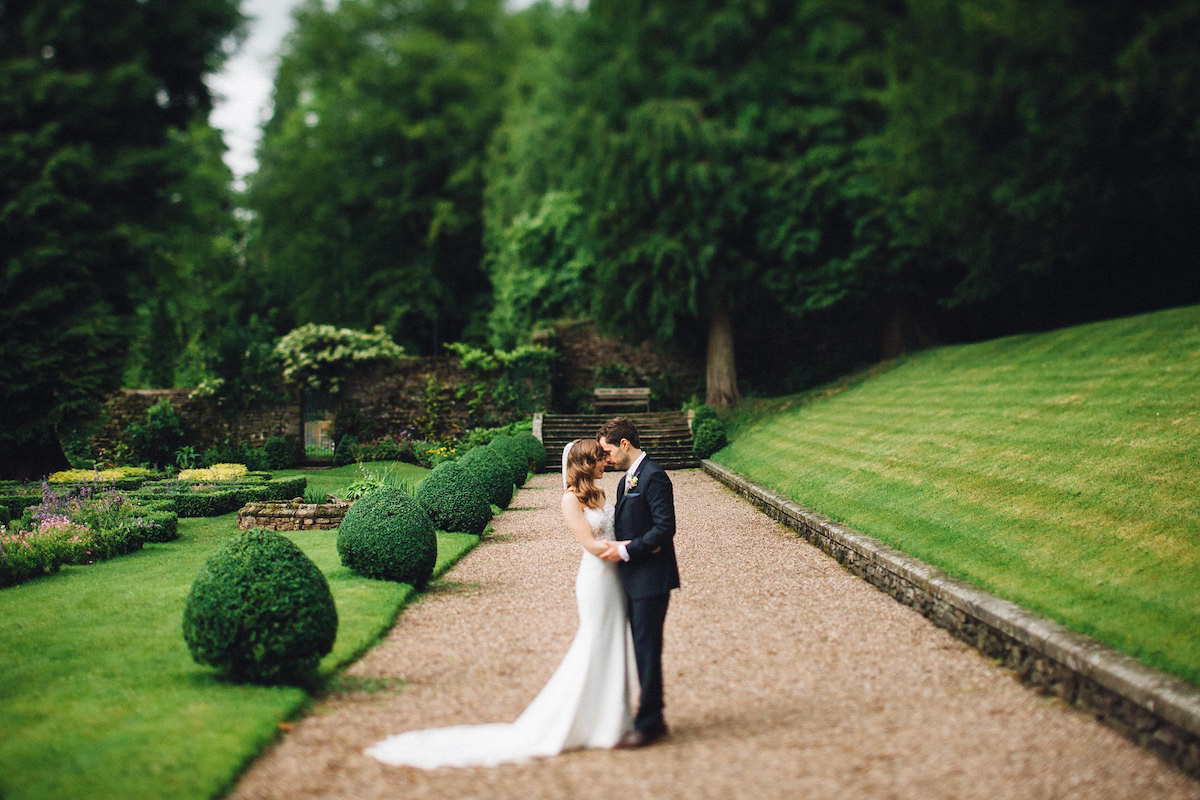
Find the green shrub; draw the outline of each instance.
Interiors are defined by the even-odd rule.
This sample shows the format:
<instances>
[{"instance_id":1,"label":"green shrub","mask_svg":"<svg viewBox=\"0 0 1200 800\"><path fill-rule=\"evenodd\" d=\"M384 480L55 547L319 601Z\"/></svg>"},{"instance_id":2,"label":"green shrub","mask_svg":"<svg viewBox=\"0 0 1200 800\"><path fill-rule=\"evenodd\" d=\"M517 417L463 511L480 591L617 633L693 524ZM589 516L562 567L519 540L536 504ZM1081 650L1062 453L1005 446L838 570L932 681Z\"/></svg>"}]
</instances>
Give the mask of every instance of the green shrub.
<instances>
[{"instance_id":1,"label":"green shrub","mask_svg":"<svg viewBox=\"0 0 1200 800\"><path fill-rule=\"evenodd\" d=\"M69 562L76 546L71 540L75 535L75 529L81 527L71 524L39 531L10 531L0 533L0 588L15 585L36 577L57 572L63 564Z\"/></svg>"},{"instance_id":2,"label":"green shrub","mask_svg":"<svg viewBox=\"0 0 1200 800\"><path fill-rule=\"evenodd\" d=\"M357 437L352 435L344 435L335 447L334 458L334 466L342 466L354 463L357 459L357 449L359 445L359 441Z\"/></svg>"},{"instance_id":3,"label":"green shrub","mask_svg":"<svg viewBox=\"0 0 1200 800\"><path fill-rule=\"evenodd\" d=\"M84 565L109 559L141 549L146 539L146 530L149 526L133 517L116 527L97 529L83 528L87 531L78 536L79 541L65 560L65 563Z\"/></svg>"},{"instance_id":4,"label":"green shrub","mask_svg":"<svg viewBox=\"0 0 1200 800\"><path fill-rule=\"evenodd\" d=\"M524 449L511 435L503 434L494 438L488 447L497 451L508 465L511 479L515 487L523 486L527 479L529 467L529 461Z\"/></svg>"},{"instance_id":5,"label":"green shrub","mask_svg":"<svg viewBox=\"0 0 1200 800\"><path fill-rule=\"evenodd\" d=\"M183 636L195 662L209 665L237 679L267 683L294 681L308 676L334 644L338 621L332 593L323 574L295 543L278 533L257 529L233 536L203 567L192 586L184 610Z\"/></svg>"},{"instance_id":6,"label":"green shrub","mask_svg":"<svg viewBox=\"0 0 1200 800\"><path fill-rule=\"evenodd\" d=\"M261 471L271 469L266 447L253 447L247 442L237 442L228 438L220 447L206 449L196 460L196 466L205 467L223 463L244 465L249 471Z\"/></svg>"},{"instance_id":7,"label":"green shrub","mask_svg":"<svg viewBox=\"0 0 1200 800\"><path fill-rule=\"evenodd\" d=\"M483 488L490 504L507 509L513 495L512 470L504 457L497 451L488 446L471 448L458 462L470 471L475 482Z\"/></svg>"},{"instance_id":8,"label":"green shrub","mask_svg":"<svg viewBox=\"0 0 1200 800\"><path fill-rule=\"evenodd\" d=\"M703 423L710 421L720 422L719 418L714 409L709 406L703 404L696 407L693 414L692 427L695 432Z\"/></svg>"},{"instance_id":9,"label":"green shrub","mask_svg":"<svg viewBox=\"0 0 1200 800\"><path fill-rule=\"evenodd\" d=\"M269 437L264 444L267 465L269 469L287 469L292 467L295 462L294 452L290 441L282 435Z\"/></svg>"},{"instance_id":10,"label":"green shrub","mask_svg":"<svg viewBox=\"0 0 1200 800\"><path fill-rule=\"evenodd\" d=\"M184 443L184 432L179 417L168 399L164 398L147 410L144 422L131 424L127 430L128 442L133 458L140 462L147 462L162 466L166 466L174 463L174 454Z\"/></svg>"},{"instance_id":11,"label":"green shrub","mask_svg":"<svg viewBox=\"0 0 1200 800\"><path fill-rule=\"evenodd\" d=\"M0 505L6 508L10 519L18 519L26 508L37 505L41 502L41 497L40 493L33 494L21 493L19 494L8 494L0 495Z\"/></svg>"},{"instance_id":12,"label":"green shrub","mask_svg":"<svg viewBox=\"0 0 1200 800\"><path fill-rule=\"evenodd\" d=\"M450 445L433 441L415 440L413 444L413 454L415 463L426 468L431 469L444 461L453 460L457 453L456 449Z\"/></svg>"},{"instance_id":13,"label":"green shrub","mask_svg":"<svg viewBox=\"0 0 1200 800\"><path fill-rule=\"evenodd\" d=\"M11 520L11 515L7 506L4 505L0 505L0 525L7 525Z\"/></svg>"},{"instance_id":14,"label":"green shrub","mask_svg":"<svg viewBox=\"0 0 1200 800\"><path fill-rule=\"evenodd\" d=\"M264 480L256 478L230 483L222 483L195 489L187 482L173 481L163 481L153 486L144 486L141 490L129 493L129 497L139 505L162 511L171 511L184 518L217 516L235 511L248 502L289 500L303 496L307 483L304 476Z\"/></svg>"},{"instance_id":15,"label":"green shrub","mask_svg":"<svg viewBox=\"0 0 1200 800\"><path fill-rule=\"evenodd\" d=\"M530 431L520 431L513 435L515 440L525 452L529 463L530 469L535 472L540 472L545 466L547 458L546 450L542 442Z\"/></svg>"},{"instance_id":16,"label":"green shrub","mask_svg":"<svg viewBox=\"0 0 1200 800\"><path fill-rule=\"evenodd\" d=\"M307 479L303 476L295 476L297 477L279 478L268 480L262 485L261 494L253 500L272 501L289 500L303 496L307 487Z\"/></svg>"},{"instance_id":17,"label":"green shrub","mask_svg":"<svg viewBox=\"0 0 1200 800\"><path fill-rule=\"evenodd\" d=\"M137 507L133 513L145 523L143 527L146 542L168 542L178 539L178 515L174 512L145 507Z\"/></svg>"},{"instance_id":18,"label":"green shrub","mask_svg":"<svg viewBox=\"0 0 1200 800\"><path fill-rule=\"evenodd\" d=\"M437 466L427 475L417 491L415 499L427 512L436 528L447 531L481 534L491 517L491 509L483 488L467 468L456 462L447 461Z\"/></svg>"},{"instance_id":19,"label":"green shrub","mask_svg":"<svg viewBox=\"0 0 1200 800\"><path fill-rule=\"evenodd\" d=\"M222 489L199 491L170 495L173 502L173 511L180 517L192 518L218 516L235 511L244 504L241 493L235 487Z\"/></svg>"},{"instance_id":20,"label":"green shrub","mask_svg":"<svg viewBox=\"0 0 1200 800\"><path fill-rule=\"evenodd\" d=\"M410 583L418 589L423 588L431 575L436 561L437 546L434 525L426 511L407 493L397 487L383 486L367 492L350 508L338 529L337 548L343 565L366 577Z\"/></svg>"},{"instance_id":21,"label":"green shrub","mask_svg":"<svg viewBox=\"0 0 1200 800\"><path fill-rule=\"evenodd\" d=\"M465 452L475 447L487 445L497 436L507 432L507 426L489 428L477 427L470 430L459 440L459 448Z\"/></svg>"},{"instance_id":22,"label":"green shrub","mask_svg":"<svg viewBox=\"0 0 1200 800\"><path fill-rule=\"evenodd\" d=\"M702 459L708 458L726 444L726 439L724 427L718 419L707 419L696 427L693 436L693 452L696 457Z\"/></svg>"}]
</instances>

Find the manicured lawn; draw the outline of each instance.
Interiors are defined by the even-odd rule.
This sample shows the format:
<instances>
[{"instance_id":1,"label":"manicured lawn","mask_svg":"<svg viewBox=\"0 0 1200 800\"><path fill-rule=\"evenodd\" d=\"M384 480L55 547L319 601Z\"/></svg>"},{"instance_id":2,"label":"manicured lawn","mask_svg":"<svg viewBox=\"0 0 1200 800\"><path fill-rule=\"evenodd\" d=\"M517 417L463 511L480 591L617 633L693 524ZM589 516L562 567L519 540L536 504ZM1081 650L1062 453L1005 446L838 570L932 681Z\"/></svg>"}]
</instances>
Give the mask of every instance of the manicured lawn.
<instances>
[{"instance_id":1,"label":"manicured lawn","mask_svg":"<svg viewBox=\"0 0 1200 800\"><path fill-rule=\"evenodd\" d=\"M335 493L362 477L365 470L378 474L386 473L392 477L404 482L418 483L429 471L416 465L399 462L366 462L361 467L357 464L353 464L329 468L276 470L272 471L272 476L276 478L302 476L307 479L307 490L324 494Z\"/></svg>"},{"instance_id":2,"label":"manicured lawn","mask_svg":"<svg viewBox=\"0 0 1200 800\"><path fill-rule=\"evenodd\" d=\"M181 622L187 592L202 564L236 529L236 514L216 518L180 520L180 541L147 546L143 551L91 566L66 568L59 574L0 591L0 796L7 798L210 798L225 793L242 769L277 735L277 724L302 710L311 697L303 689L230 684L192 661L182 637ZM335 650L320 665L326 678L371 646L388 629L413 590L408 585L359 578L340 565L336 550L336 530L290 534L329 579L340 618ZM438 575L476 543L477 536L439 533ZM356 466L323 478L344 484L359 477Z\"/></svg>"},{"instance_id":3,"label":"manicured lawn","mask_svg":"<svg viewBox=\"0 0 1200 800\"><path fill-rule=\"evenodd\" d=\"M1200 307L1190 307L1052 332L930 350L905 359L886 369L803 395L749 402L730 423L731 443L714 459L759 483L966 580L1200 685L1200 372Z\"/></svg>"}]
</instances>

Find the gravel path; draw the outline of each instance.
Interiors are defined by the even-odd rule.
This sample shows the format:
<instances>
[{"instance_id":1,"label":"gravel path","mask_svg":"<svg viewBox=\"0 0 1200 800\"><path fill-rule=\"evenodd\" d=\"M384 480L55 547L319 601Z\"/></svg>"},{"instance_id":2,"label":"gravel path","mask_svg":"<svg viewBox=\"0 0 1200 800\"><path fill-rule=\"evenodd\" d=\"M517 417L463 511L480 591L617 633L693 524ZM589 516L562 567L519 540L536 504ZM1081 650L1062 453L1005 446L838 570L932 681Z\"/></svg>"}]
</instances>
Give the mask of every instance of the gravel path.
<instances>
[{"instance_id":1,"label":"gravel path","mask_svg":"<svg viewBox=\"0 0 1200 800\"><path fill-rule=\"evenodd\" d=\"M361 752L392 732L453 724L513 720L535 695L565 653L576 624L572 585L580 554L559 520L559 476L536 476L494 523L495 531L402 616L383 642L347 671L338 690L325 697L250 769L231 795L238 798L645 798L1138 798L1200 798L1200 785L1077 710L1031 692L1004 671L917 614L866 584L698 471L673 472L678 520L677 548L684 588L674 594L667 620L664 672L670 738L642 751L580 751L524 765L430 771L382 766ZM611 498L617 477L605 479Z\"/></svg>"}]
</instances>

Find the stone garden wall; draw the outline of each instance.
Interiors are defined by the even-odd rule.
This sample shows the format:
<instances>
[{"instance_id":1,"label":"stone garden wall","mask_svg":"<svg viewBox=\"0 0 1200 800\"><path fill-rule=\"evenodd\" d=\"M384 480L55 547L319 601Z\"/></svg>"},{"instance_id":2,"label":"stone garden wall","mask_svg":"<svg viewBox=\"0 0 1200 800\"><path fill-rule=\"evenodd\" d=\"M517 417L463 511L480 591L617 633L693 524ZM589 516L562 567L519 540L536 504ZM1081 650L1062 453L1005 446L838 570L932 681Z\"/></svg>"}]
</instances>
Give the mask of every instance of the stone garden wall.
<instances>
[{"instance_id":1,"label":"stone garden wall","mask_svg":"<svg viewBox=\"0 0 1200 800\"><path fill-rule=\"evenodd\" d=\"M468 428L487 424L499 415L499 410L487 402L471 403L476 394L471 390L477 379L461 367L457 359L449 357L412 358L396 365L385 364L357 371L343 379L339 391L328 399L338 415L335 434L351 433L364 440L382 436L410 432L427 439L439 439Z\"/></svg>"},{"instance_id":2,"label":"stone garden wall","mask_svg":"<svg viewBox=\"0 0 1200 800\"><path fill-rule=\"evenodd\" d=\"M268 502L248 503L238 511L237 525L242 531L260 527L272 530L332 530L338 527L351 505L347 503L312 504L292 501L290 502Z\"/></svg>"},{"instance_id":3,"label":"stone garden wall","mask_svg":"<svg viewBox=\"0 0 1200 800\"><path fill-rule=\"evenodd\" d=\"M298 458L303 452L303 430L302 411L298 397L274 404L265 404L238 411L225 411L213 397L192 397L193 389L177 388L173 389L123 389L109 397L105 405L106 423L93 439L93 451L98 454L102 451L111 454L130 424L144 422L147 410L164 398L169 401L179 417L189 444L199 450L221 445L226 441L246 442L258 448L271 436L282 435L294 444Z\"/></svg>"},{"instance_id":4,"label":"stone garden wall","mask_svg":"<svg viewBox=\"0 0 1200 800\"><path fill-rule=\"evenodd\" d=\"M592 322L559 323L553 330L544 335L540 342L559 351L561 355L561 365L554 389L558 401L555 411L588 412L593 388L597 386L644 386L652 389L655 408L662 410L675 410L695 394L703 395L703 364L689 363L685 358L656 350L649 341L635 346L613 337L601 334Z\"/></svg>"},{"instance_id":5,"label":"stone garden wall","mask_svg":"<svg viewBox=\"0 0 1200 800\"><path fill-rule=\"evenodd\" d=\"M649 343L633 346L598 333L594 325L586 322L561 324L538 341L560 353L552 385L545 378L529 379L514 388L496 392L496 379L466 370L456 356L413 358L357 369L341 379L337 390L318 399L332 419L333 444L349 433L364 441L403 434L427 440L442 440L470 429L506 423L519 416L550 408L565 411L588 410L595 385L650 386L657 407L675 409L702 388L700 368L655 350ZM286 400L236 410L222 407L215 397L192 397L192 389L122 389L106 402L107 422L93 440L93 455L110 458L131 424L144 422L147 410L164 397L172 404L182 423L188 444L200 451L232 441L261 446L269 436L283 435L294 444L297 460L304 456L304 397L299 390Z\"/></svg>"}]
</instances>

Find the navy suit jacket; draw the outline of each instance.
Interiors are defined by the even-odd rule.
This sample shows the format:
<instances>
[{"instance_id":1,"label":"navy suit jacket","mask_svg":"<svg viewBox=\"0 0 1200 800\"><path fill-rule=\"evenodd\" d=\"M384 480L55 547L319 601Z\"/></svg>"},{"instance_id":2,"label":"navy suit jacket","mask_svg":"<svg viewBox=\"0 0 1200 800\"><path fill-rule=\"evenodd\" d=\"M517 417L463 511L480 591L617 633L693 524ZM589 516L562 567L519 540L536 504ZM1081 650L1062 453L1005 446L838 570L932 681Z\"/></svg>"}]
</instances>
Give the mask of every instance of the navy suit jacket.
<instances>
[{"instance_id":1,"label":"navy suit jacket","mask_svg":"<svg viewBox=\"0 0 1200 800\"><path fill-rule=\"evenodd\" d=\"M629 540L626 550L631 560L617 564L619 575L628 595L635 599L670 593L671 589L681 587L673 540L675 533L675 520L672 485L665 471L646 457L638 467L636 486L627 489L624 475L619 481L614 516L616 536L620 540Z\"/></svg>"}]
</instances>

